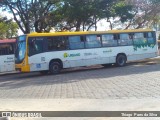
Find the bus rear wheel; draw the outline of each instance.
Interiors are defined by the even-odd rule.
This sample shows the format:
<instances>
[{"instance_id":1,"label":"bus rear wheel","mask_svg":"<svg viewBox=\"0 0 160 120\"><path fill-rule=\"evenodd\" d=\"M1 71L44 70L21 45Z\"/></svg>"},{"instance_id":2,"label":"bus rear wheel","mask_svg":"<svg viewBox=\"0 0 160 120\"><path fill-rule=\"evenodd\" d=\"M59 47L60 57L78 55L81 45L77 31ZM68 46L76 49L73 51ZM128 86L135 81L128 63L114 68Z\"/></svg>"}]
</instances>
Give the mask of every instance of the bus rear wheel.
<instances>
[{"instance_id":1,"label":"bus rear wheel","mask_svg":"<svg viewBox=\"0 0 160 120\"><path fill-rule=\"evenodd\" d=\"M62 68L60 63L58 62L51 62L49 68L50 73L52 74L56 74L60 73L60 72Z\"/></svg>"},{"instance_id":2,"label":"bus rear wheel","mask_svg":"<svg viewBox=\"0 0 160 120\"><path fill-rule=\"evenodd\" d=\"M125 66L126 64L127 59L125 55L121 54L117 56L116 61L116 65L119 67Z\"/></svg>"}]
</instances>

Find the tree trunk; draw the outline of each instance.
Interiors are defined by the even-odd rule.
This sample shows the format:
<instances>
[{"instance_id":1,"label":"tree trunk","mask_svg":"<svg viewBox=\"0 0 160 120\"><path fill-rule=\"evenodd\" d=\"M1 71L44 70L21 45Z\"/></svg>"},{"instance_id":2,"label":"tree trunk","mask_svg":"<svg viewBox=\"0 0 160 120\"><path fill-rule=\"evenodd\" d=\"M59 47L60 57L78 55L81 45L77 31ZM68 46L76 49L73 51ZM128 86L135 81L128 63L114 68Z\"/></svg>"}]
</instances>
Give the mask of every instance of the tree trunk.
<instances>
[{"instance_id":1,"label":"tree trunk","mask_svg":"<svg viewBox=\"0 0 160 120\"><path fill-rule=\"evenodd\" d=\"M88 32L92 26L95 24L93 22L92 25L91 23L87 29Z\"/></svg>"},{"instance_id":2,"label":"tree trunk","mask_svg":"<svg viewBox=\"0 0 160 120\"><path fill-rule=\"evenodd\" d=\"M147 20L143 20L141 23L140 22L136 28L137 29L141 28L142 26L146 21Z\"/></svg>"},{"instance_id":3,"label":"tree trunk","mask_svg":"<svg viewBox=\"0 0 160 120\"><path fill-rule=\"evenodd\" d=\"M129 23L126 27L125 30L127 30L131 25L132 20L131 19Z\"/></svg>"},{"instance_id":4,"label":"tree trunk","mask_svg":"<svg viewBox=\"0 0 160 120\"><path fill-rule=\"evenodd\" d=\"M80 31L81 22L79 21L77 21L76 30L76 31Z\"/></svg>"},{"instance_id":5,"label":"tree trunk","mask_svg":"<svg viewBox=\"0 0 160 120\"><path fill-rule=\"evenodd\" d=\"M97 31L97 23L95 19L95 31Z\"/></svg>"},{"instance_id":6,"label":"tree trunk","mask_svg":"<svg viewBox=\"0 0 160 120\"><path fill-rule=\"evenodd\" d=\"M107 22L111 23L110 24L110 28L112 31L113 27L111 21L110 22L109 18L107 18Z\"/></svg>"},{"instance_id":7,"label":"tree trunk","mask_svg":"<svg viewBox=\"0 0 160 120\"><path fill-rule=\"evenodd\" d=\"M38 21L35 21L34 25L35 29L35 32L41 33L42 31L42 24L40 24L40 20L36 20Z\"/></svg>"}]
</instances>

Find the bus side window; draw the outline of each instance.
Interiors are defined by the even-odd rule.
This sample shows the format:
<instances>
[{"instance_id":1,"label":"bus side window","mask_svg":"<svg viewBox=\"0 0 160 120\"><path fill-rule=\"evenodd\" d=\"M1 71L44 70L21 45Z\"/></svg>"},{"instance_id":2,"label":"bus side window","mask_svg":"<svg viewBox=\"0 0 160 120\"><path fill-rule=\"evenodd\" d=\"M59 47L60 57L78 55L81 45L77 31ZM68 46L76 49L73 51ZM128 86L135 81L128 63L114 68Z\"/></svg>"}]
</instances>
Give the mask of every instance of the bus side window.
<instances>
[{"instance_id":1,"label":"bus side window","mask_svg":"<svg viewBox=\"0 0 160 120\"><path fill-rule=\"evenodd\" d=\"M117 40L114 39L114 35L112 34L105 34L103 35L102 36L102 43L103 47L111 47L114 46L112 47L117 46Z\"/></svg>"},{"instance_id":2,"label":"bus side window","mask_svg":"<svg viewBox=\"0 0 160 120\"><path fill-rule=\"evenodd\" d=\"M83 49L84 47L84 37L82 36L69 36L68 39L69 41L69 45L71 50L78 49Z\"/></svg>"},{"instance_id":3,"label":"bus side window","mask_svg":"<svg viewBox=\"0 0 160 120\"><path fill-rule=\"evenodd\" d=\"M148 33L146 31L144 34L144 38L147 38L148 37Z\"/></svg>"},{"instance_id":4,"label":"bus side window","mask_svg":"<svg viewBox=\"0 0 160 120\"><path fill-rule=\"evenodd\" d=\"M67 37L49 37L48 39L47 37L48 45L48 50L51 51L65 50L69 48L68 47Z\"/></svg>"},{"instance_id":5,"label":"bus side window","mask_svg":"<svg viewBox=\"0 0 160 120\"><path fill-rule=\"evenodd\" d=\"M1 46L0 44L0 55L2 55L2 51Z\"/></svg>"},{"instance_id":6,"label":"bus side window","mask_svg":"<svg viewBox=\"0 0 160 120\"><path fill-rule=\"evenodd\" d=\"M154 35L153 32L148 32L147 35L147 39L149 44L155 44L156 43L156 39L154 39Z\"/></svg>"},{"instance_id":7,"label":"bus side window","mask_svg":"<svg viewBox=\"0 0 160 120\"><path fill-rule=\"evenodd\" d=\"M120 34L120 39L118 40L118 44L121 46L128 45L132 45L133 44L132 39L131 40L129 34L125 33L121 33L123 34Z\"/></svg>"},{"instance_id":8,"label":"bus side window","mask_svg":"<svg viewBox=\"0 0 160 120\"><path fill-rule=\"evenodd\" d=\"M58 49L61 50L67 50L68 48L68 42L66 38L67 37L59 37L59 41L58 42L59 44Z\"/></svg>"},{"instance_id":9,"label":"bus side window","mask_svg":"<svg viewBox=\"0 0 160 120\"><path fill-rule=\"evenodd\" d=\"M28 55L31 56L35 54L36 52L35 42L35 38L29 38L28 43L29 47L28 45L29 48Z\"/></svg>"},{"instance_id":10,"label":"bus side window","mask_svg":"<svg viewBox=\"0 0 160 120\"><path fill-rule=\"evenodd\" d=\"M86 43L85 41L86 48L94 48L101 47L101 36L99 35L86 35Z\"/></svg>"},{"instance_id":11,"label":"bus side window","mask_svg":"<svg viewBox=\"0 0 160 120\"><path fill-rule=\"evenodd\" d=\"M120 35L118 34L113 34L114 38L114 40L119 40L120 39Z\"/></svg>"},{"instance_id":12,"label":"bus side window","mask_svg":"<svg viewBox=\"0 0 160 120\"><path fill-rule=\"evenodd\" d=\"M134 33L129 33L129 39L133 39Z\"/></svg>"},{"instance_id":13,"label":"bus side window","mask_svg":"<svg viewBox=\"0 0 160 120\"><path fill-rule=\"evenodd\" d=\"M14 54L14 44L12 43L10 43L8 47L9 51L9 54Z\"/></svg>"},{"instance_id":14,"label":"bus side window","mask_svg":"<svg viewBox=\"0 0 160 120\"><path fill-rule=\"evenodd\" d=\"M13 48L12 47L10 43L5 43L7 44L1 44L0 47L0 55L5 55L14 54Z\"/></svg>"},{"instance_id":15,"label":"bus side window","mask_svg":"<svg viewBox=\"0 0 160 120\"><path fill-rule=\"evenodd\" d=\"M0 43L0 55L5 55L5 50L2 43L1 45Z\"/></svg>"},{"instance_id":16,"label":"bus side window","mask_svg":"<svg viewBox=\"0 0 160 120\"><path fill-rule=\"evenodd\" d=\"M133 40L134 45L138 45L147 44L147 40L144 35L144 33L134 33Z\"/></svg>"},{"instance_id":17,"label":"bus side window","mask_svg":"<svg viewBox=\"0 0 160 120\"><path fill-rule=\"evenodd\" d=\"M43 38L39 37L40 38L36 37L38 38L29 38L29 43L28 41L29 47L29 51L28 52L29 56L35 55L36 54L44 52L43 51Z\"/></svg>"},{"instance_id":18,"label":"bus side window","mask_svg":"<svg viewBox=\"0 0 160 120\"><path fill-rule=\"evenodd\" d=\"M148 38L153 38L154 35L153 32L149 32L147 33L148 35L147 34Z\"/></svg>"},{"instance_id":19,"label":"bus side window","mask_svg":"<svg viewBox=\"0 0 160 120\"><path fill-rule=\"evenodd\" d=\"M117 43L118 46L118 41L120 38L119 34L113 34L114 39L115 43Z\"/></svg>"},{"instance_id":20,"label":"bus side window","mask_svg":"<svg viewBox=\"0 0 160 120\"><path fill-rule=\"evenodd\" d=\"M53 42L52 37L48 37L47 40L48 46L48 50L51 51L55 49L56 48L52 45L54 45Z\"/></svg>"}]
</instances>

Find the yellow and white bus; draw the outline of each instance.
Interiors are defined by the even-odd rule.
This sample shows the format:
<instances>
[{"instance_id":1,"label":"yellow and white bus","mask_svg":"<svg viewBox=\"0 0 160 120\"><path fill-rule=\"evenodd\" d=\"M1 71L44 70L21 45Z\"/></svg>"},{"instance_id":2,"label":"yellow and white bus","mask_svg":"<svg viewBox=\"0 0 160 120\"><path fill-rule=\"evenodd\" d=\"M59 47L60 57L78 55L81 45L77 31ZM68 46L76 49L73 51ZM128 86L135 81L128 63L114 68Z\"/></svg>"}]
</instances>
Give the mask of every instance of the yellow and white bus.
<instances>
[{"instance_id":1,"label":"yellow and white bus","mask_svg":"<svg viewBox=\"0 0 160 120\"><path fill-rule=\"evenodd\" d=\"M15 52L16 39L2 39L4 40L0 40L0 72L8 72L15 71L15 63L14 50Z\"/></svg>"},{"instance_id":2,"label":"yellow and white bus","mask_svg":"<svg viewBox=\"0 0 160 120\"><path fill-rule=\"evenodd\" d=\"M105 65L110 64L115 64L118 66L124 66L127 61L131 61L142 60L142 59L156 57L158 53L158 49L157 45L155 32L149 29L142 30L138 29L139 30L117 30L98 32L66 32L44 33L33 33L25 35L19 36L17 40L18 46L16 52L16 69L22 72L40 71L42 73L46 73L51 72L49 73L55 74L59 73L63 68L69 68L81 66L87 66L99 64Z\"/></svg>"}]
</instances>

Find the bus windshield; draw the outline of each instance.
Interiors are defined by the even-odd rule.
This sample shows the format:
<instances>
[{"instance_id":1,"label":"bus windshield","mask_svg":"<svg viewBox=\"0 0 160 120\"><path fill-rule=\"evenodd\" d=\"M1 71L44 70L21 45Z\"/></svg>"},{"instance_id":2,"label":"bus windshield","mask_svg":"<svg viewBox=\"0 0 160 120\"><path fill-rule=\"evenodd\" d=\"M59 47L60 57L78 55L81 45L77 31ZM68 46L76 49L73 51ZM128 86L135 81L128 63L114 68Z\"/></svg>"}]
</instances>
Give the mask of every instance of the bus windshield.
<instances>
[{"instance_id":1,"label":"bus windshield","mask_svg":"<svg viewBox=\"0 0 160 120\"><path fill-rule=\"evenodd\" d=\"M26 35L25 35L18 37L17 42L17 44L15 54L15 60L16 58L15 62L17 63L20 63L24 60L26 51Z\"/></svg>"}]
</instances>

